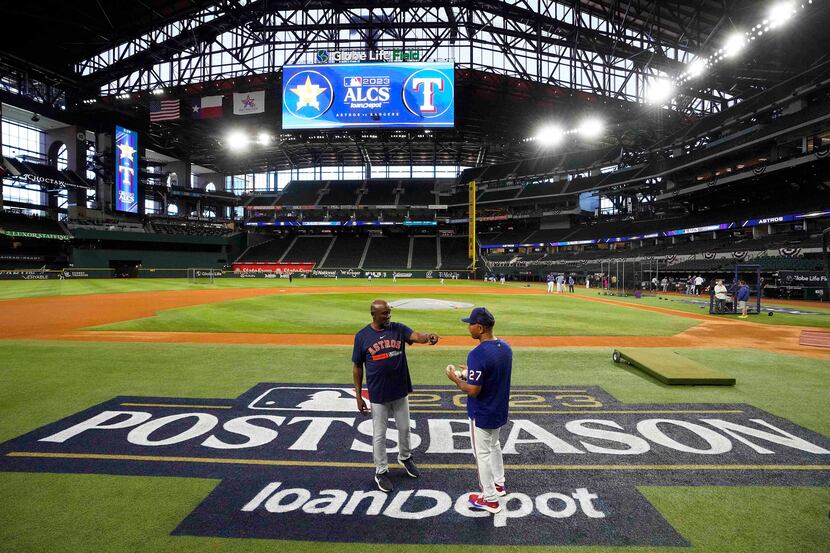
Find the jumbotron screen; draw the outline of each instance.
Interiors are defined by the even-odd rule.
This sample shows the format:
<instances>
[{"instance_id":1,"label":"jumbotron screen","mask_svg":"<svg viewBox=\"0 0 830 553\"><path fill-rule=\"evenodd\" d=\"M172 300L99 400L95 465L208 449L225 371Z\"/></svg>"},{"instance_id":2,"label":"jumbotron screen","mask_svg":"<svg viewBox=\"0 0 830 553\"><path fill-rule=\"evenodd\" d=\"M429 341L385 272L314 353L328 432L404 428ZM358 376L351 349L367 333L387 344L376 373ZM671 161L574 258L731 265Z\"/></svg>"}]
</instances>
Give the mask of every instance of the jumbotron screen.
<instances>
[{"instance_id":1,"label":"jumbotron screen","mask_svg":"<svg viewBox=\"0 0 830 553\"><path fill-rule=\"evenodd\" d=\"M282 125L284 129L327 129L380 127L385 128L454 127L454 68L452 63L355 63L351 64L308 65L285 66L283 70L282 111Z\"/></svg>"},{"instance_id":2,"label":"jumbotron screen","mask_svg":"<svg viewBox=\"0 0 830 553\"><path fill-rule=\"evenodd\" d=\"M116 125L114 137L115 172L113 197L116 211L139 214L138 191L139 182L138 177L138 132Z\"/></svg>"}]
</instances>

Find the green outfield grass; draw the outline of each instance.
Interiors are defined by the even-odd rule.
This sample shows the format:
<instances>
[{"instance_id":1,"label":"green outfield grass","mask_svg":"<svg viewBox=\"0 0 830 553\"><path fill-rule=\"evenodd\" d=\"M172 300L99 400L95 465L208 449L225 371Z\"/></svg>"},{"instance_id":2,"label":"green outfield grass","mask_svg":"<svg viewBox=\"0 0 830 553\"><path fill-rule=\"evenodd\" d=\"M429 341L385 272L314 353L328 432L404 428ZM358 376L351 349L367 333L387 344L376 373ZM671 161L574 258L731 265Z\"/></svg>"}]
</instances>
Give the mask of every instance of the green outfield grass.
<instances>
[{"instance_id":1,"label":"green outfield grass","mask_svg":"<svg viewBox=\"0 0 830 553\"><path fill-rule=\"evenodd\" d=\"M295 278L291 283L286 279L265 279L261 278L243 279L233 278L217 279L211 284L203 280L197 283L191 284L184 278L146 278L142 279L95 279L31 281L14 280L0 282L0 300L27 297L60 296L95 294L126 293L140 291L161 291L254 288L281 288L349 286L359 286L372 287L393 285L403 288L410 286L439 286L441 281L434 279L399 279L395 282L391 279L374 279L370 284L364 279L355 279ZM445 280L444 286L452 286L481 285L485 283L466 280ZM494 288L499 285L489 283Z\"/></svg>"},{"instance_id":2,"label":"green outfield grass","mask_svg":"<svg viewBox=\"0 0 830 553\"><path fill-rule=\"evenodd\" d=\"M0 342L0 365L4 373L0 391L0 439L4 441L118 395L232 398L259 382L332 383L347 385L351 379L349 347L285 347L108 343ZM95 475L0 473L0 550L11 552L72 552L263 551L386 552L390 546L357 544L325 544L169 536L170 532L218 484L216 480ZM825 435L830 434L830 421L826 414L826 392L830 379L824 362L749 350L685 350L682 355L737 376L736 387L669 388L612 361L606 349L571 350L517 349L515 354L514 385L599 385L622 401L634 403L717 402L751 404ZM640 490L692 545L690 552L824 551L830 539L826 513L830 498L829 488L727 487L650 487ZM441 369L449 362L464 360L467 348L414 347L409 356L415 386L446 383ZM554 549L581 553L666 551L670 549L581 547ZM418 553L426 551L482 551L476 547L420 546L395 546L396 550ZM780 386L782 374L787 376L788 386Z\"/></svg>"},{"instance_id":3,"label":"green outfield grass","mask_svg":"<svg viewBox=\"0 0 830 553\"><path fill-rule=\"evenodd\" d=\"M166 310L153 317L97 327L96 330L286 333L319 334L351 334L370 322L369 307L376 294L369 292L344 294L331 293L308 295L274 295ZM492 293L486 288L481 288L485 293L473 295L463 294L428 294L429 298L458 301L488 307L497 317L497 331L507 335L562 335L581 336L604 335L674 335L699 323L695 320L657 313L637 311L565 296L508 296ZM445 335L464 335L467 331L460 318L469 314L469 308L453 310L394 310L392 318L419 330L435 332ZM401 293L383 295L388 300L425 297L421 294L406 293L406 288L401 286Z\"/></svg>"}]
</instances>

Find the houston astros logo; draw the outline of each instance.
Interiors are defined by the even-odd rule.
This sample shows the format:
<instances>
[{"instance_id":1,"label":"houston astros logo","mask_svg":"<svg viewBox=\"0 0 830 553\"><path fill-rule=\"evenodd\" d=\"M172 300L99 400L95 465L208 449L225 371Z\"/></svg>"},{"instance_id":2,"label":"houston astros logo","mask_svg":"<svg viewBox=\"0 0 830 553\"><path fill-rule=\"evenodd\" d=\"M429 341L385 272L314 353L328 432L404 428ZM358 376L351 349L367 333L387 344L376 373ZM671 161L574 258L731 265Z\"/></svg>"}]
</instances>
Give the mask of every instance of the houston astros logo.
<instances>
[{"instance_id":1,"label":"houston astros logo","mask_svg":"<svg viewBox=\"0 0 830 553\"><path fill-rule=\"evenodd\" d=\"M406 80L402 91L404 104L411 113L426 118L434 118L444 114L452 106L454 93L452 81L441 71L434 69L422 69L411 74Z\"/></svg>"},{"instance_id":2,"label":"houston astros logo","mask_svg":"<svg viewBox=\"0 0 830 553\"><path fill-rule=\"evenodd\" d=\"M322 73L312 70L300 71L291 77L286 84L283 101L284 105L289 112L297 117L305 119L314 119L318 118L328 111L332 104L334 97L332 84Z\"/></svg>"}]
</instances>

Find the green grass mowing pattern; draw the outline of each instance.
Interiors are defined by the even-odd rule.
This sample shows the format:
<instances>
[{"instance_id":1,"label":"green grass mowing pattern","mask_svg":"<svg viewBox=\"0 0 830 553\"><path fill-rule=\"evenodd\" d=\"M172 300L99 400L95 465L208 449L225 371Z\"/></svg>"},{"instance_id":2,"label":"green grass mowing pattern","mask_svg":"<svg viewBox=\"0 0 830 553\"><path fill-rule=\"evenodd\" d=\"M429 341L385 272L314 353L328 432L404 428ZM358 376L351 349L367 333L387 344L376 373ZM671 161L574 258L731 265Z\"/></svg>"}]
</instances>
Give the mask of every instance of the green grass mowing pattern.
<instances>
[{"instance_id":1,"label":"green grass mowing pattern","mask_svg":"<svg viewBox=\"0 0 830 553\"><path fill-rule=\"evenodd\" d=\"M310 295L279 295L251 298L166 310L152 317L96 327L97 330L176 332L234 332L324 334L351 334L369 322L369 306L378 294L368 293L337 294L327 293ZM633 310L561 296L511 296L486 293L471 295L451 294L429 294L430 298L465 302L474 305L486 305L496 316L496 331L507 335L554 335L558 336L629 335L674 335L698 324L695 320L663 314ZM404 323L416 330L435 332L442 335L465 335L467 331L460 318L469 315L469 307L453 310L393 310L393 319ZM406 293L403 287L400 294L384 294L386 300L424 297L424 294Z\"/></svg>"},{"instance_id":2,"label":"green grass mowing pattern","mask_svg":"<svg viewBox=\"0 0 830 553\"><path fill-rule=\"evenodd\" d=\"M0 441L8 439L118 395L233 398L257 382L350 383L349 347L318 348L208 345L64 343L56 342L0 342L0 364L3 368L4 384L0 389ZM0 541L3 551L188 552L204 551L241 552L305 551L378 553L389 550L387 545L357 545L169 536L174 527L197 506L218 482L204 479L12 473L0 473ZM739 402L754 405L825 435L830 434L830 422L826 415L826 392L830 380L824 362L750 350L681 350L681 354L737 376L738 386L681 388L662 386L626 367L611 363L609 349L562 350L516 349L514 385L599 385L624 402L657 403L688 402ZM800 551L824 551L830 539L827 515L829 488L727 487L643 487L643 493L693 546L683 551L710 553ZM409 353L415 386L445 384L442 366L465 358L467 348L419 347ZM553 549L583 553L673 551L657 548L562 547ZM395 546L396 550L417 553L437 551L481 552L481 547ZM508 551L526 550L521 548L487 548ZM552 548L527 548L541 552ZM782 374L789 382L781 387Z\"/></svg>"},{"instance_id":3,"label":"green grass mowing pattern","mask_svg":"<svg viewBox=\"0 0 830 553\"><path fill-rule=\"evenodd\" d=\"M202 281L190 285L186 278L144 278L142 279L95 279L31 281L16 280L12 281L0 281L0 300L31 297L59 296L158 291L253 288L285 288L355 286L375 287L392 285L403 288L410 286L439 286L441 281L434 279L399 279L395 282L391 279L373 279L370 284L366 279L352 278L335 279L319 278L295 278L291 284L287 279L266 279L262 278L242 279L235 278L217 279L212 284ZM451 287L457 286L484 285L481 281L456 280L445 280L444 286ZM490 283L493 288L500 286Z\"/></svg>"}]
</instances>

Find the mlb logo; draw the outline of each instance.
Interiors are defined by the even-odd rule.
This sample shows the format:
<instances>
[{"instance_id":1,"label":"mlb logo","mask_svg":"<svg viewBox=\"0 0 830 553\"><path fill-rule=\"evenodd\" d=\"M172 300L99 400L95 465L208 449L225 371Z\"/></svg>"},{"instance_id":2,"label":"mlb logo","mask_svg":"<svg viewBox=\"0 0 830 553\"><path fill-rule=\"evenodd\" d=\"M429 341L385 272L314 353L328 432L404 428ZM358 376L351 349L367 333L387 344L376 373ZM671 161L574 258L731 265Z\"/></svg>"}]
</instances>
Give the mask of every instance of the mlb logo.
<instances>
[{"instance_id":1,"label":"mlb logo","mask_svg":"<svg viewBox=\"0 0 830 553\"><path fill-rule=\"evenodd\" d=\"M344 83L346 87L358 87L362 86L362 77L356 76L358 77L347 77L344 79L345 83Z\"/></svg>"},{"instance_id":2,"label":"mlb logo","mask_svg":"<svg viewBox=\"0 0 830 553\"><path fill-rule=\"evenodd\" d=\"M332 388L304 386L281 386L268 389L251 402L248 408L256 410L291 411L353 412L357 410L354 389L346 387L330 387ZM368 402L368 391L364 389L362 394Z\"/></svg>"}]
</instances>

